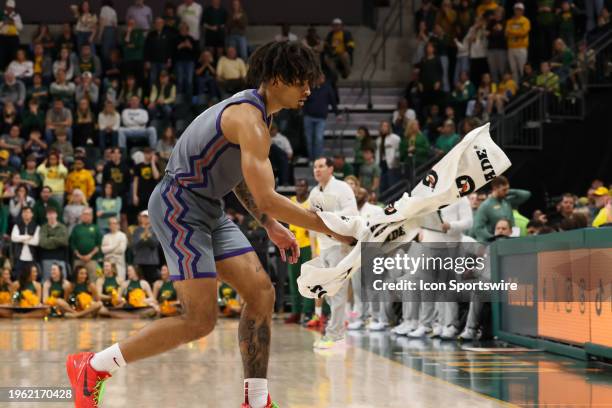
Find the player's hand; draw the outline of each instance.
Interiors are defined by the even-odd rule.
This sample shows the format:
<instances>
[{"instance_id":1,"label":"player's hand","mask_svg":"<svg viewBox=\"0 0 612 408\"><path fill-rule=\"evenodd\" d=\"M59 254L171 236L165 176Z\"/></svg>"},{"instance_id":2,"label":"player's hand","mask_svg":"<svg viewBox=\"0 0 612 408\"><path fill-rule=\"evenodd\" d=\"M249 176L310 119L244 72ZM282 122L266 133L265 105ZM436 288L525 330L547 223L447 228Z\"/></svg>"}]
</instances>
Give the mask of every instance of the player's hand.
<instances>
[{"instance_id":1,"label":"player's hand","mask_svg":"<svg viewBox=\"0 0 612 408\"><path fill-rule=\"evenodd\" d=\"M298 261L300 254L300 249L294 234L286 228L276 221L266 229L271 241L278 247L282 261L294 264ZM290 250L291 252L288 259L285 250Z\"/></svg>"}]
</instances>

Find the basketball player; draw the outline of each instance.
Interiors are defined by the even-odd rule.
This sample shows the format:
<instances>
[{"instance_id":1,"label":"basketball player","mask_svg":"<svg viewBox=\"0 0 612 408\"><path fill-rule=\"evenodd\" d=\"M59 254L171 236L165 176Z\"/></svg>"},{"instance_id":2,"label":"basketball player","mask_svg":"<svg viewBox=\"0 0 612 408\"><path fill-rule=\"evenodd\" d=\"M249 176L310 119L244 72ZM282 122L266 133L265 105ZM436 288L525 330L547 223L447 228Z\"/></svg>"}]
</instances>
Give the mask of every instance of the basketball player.
<instances>
[{"instance_id":1,"label":"basketball player","mask_svg":"<svg viewBox=\"0 0 612 408\"><path fill-rule=\"evenodd\" d=\"M249 83L258 84L259 88L243 91L208 109L197 117L185 131L175 146L168 163L165 175L152 194L148 208L153 229L163 248L182 308L182 315L155 321L134 335L98 353L87 352L70 355L66 361L67 372L74 390L76 407L97 407L104 391L104 382L114 370L136 361L165 352L185 343L199 339L214 330L217 313L217 277L235 288L246 302L239 326L239 343L243 361L245 397L243 408L275 407L268 394L267 373L271 332L270 325L274 302L274 289L248 240L223 212L220 199L232 190L245 207L266 230L271 241L279 248L282 259L294 263L299 257L299 247L294 235L278 222L281 221L330 235L343 242L351 242L352 238L338 236L328 229L317 215L275 192L273 171L268 156L271 140L268 130L272 115L282 109L300 109L310 94L310 86L320 75L319 63L312 52L300 44L271 42L257 49L250 59Z\"/></svg>"}]
</instances>

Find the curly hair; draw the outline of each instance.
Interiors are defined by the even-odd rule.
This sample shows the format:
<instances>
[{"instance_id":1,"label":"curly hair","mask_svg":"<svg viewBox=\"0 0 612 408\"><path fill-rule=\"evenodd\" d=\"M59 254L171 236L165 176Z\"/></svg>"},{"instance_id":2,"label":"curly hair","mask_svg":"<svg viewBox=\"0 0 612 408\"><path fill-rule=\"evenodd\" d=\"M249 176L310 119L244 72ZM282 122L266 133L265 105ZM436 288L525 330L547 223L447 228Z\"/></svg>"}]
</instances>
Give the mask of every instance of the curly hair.
<instances>
[{"instance_id":1,"label":"curly hair","mask_svg":"<svg viewBox=\"0 0 612 408\"><path fill-rule=\"evenodd\" d=\"M318 80L321 75L321 70L319 61L316 56L311 50L300 43L294 42L279 42L273 41L259 47L251 56L249 60L249 70L247 74L247 82L251 86L257 87L264 82L279 80L286 84L295 84L306 82L312 85Z\"/></svg>"}]
</instances>

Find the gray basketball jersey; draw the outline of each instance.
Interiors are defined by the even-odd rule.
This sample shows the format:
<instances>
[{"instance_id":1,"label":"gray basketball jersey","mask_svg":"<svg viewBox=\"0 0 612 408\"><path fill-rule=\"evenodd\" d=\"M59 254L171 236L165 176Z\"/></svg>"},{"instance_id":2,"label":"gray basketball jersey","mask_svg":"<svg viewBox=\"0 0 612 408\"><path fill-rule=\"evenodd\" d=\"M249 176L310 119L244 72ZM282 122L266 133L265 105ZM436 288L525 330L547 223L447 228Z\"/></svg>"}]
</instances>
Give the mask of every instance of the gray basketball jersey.
<instances>
[{"instance_id":1,"label":"gray basketball jersey","mask_svg":"<svg viewBox=\"0 0 612 408\"><path fill-rule=\"evenodd\" d=\"M261 95L254 89L249 89L238 93L202 112L187 128L179 139L173 150L166 169L166 173L177 181L179 185L203 196L214 199L220 199L231 191L238 184L243 180L241 167L240 146L230 142L223 136L221 128L221 119L223 111L231 105L246 103L253 105L260 110L264 121L269 125L269 119L265 110L265 104Z\"/></svg>"}]
</instances>

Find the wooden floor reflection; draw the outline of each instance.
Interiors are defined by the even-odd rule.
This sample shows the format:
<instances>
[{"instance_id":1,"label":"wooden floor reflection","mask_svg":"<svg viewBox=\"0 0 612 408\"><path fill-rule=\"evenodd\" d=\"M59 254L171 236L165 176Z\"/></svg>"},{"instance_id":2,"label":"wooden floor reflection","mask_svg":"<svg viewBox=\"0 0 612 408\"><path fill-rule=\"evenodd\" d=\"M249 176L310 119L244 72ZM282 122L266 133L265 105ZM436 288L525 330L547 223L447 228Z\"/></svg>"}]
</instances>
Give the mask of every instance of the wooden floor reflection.
<instances>
[{"instance_id":1,"label":"wooden floor reflection","mask_svg":"<svg viewBox=\"0 0 612 408\"><path fill-rule=\"evenodd\" d=\"M438 380L361 347L348 346L344 352L313 353L312 344L318 334L296 327L274 323L273 340L269 374L272 395L281 407L309 408L432 407L496 407L509 405L461 387ZM183 346L169 353L134 364L119 372L108 382L103 407L239 407L242 400L242 381L241 362L237 344L237 321L222 320L210 337ZM142 321L98 320L77 321L53 320L47 322L10 320L0 321L0 386L68 386L63 367L66 354L75 350L97 350L125 337L148 322ZM0 403L0 407L45 407L62 406L55 403L28 404L18 403Z\"/></svg>"}]
</instances>

